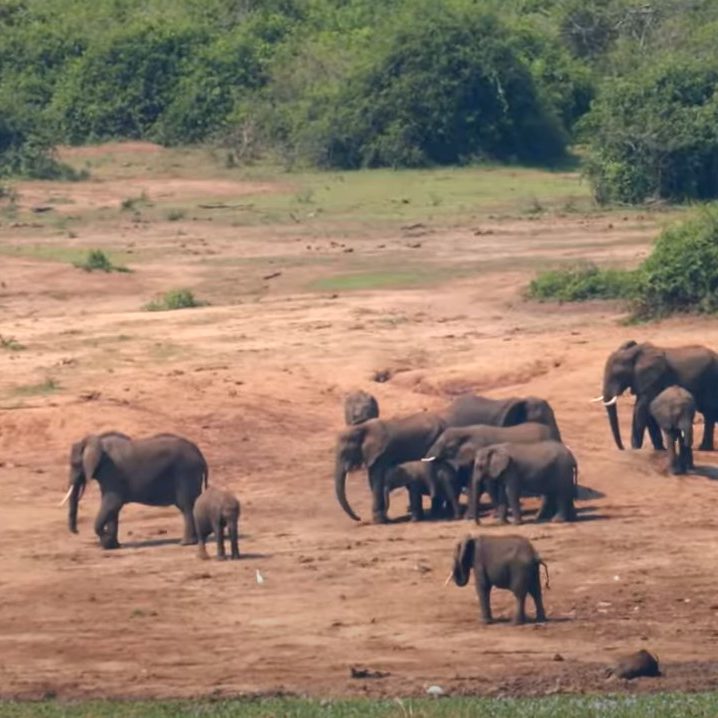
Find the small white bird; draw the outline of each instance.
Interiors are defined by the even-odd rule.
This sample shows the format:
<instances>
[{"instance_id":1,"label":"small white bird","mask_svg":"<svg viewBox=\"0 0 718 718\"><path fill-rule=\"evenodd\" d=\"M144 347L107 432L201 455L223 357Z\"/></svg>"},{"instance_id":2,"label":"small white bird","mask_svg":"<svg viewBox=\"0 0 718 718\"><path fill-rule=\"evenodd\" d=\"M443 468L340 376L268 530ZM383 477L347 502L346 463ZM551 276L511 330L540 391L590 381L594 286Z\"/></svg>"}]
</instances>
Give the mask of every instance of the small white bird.
<instances>
[{"instance_id":1,"label":"small white bird","mask_svg":"<svg viewBox=\"0 0 718 718\"><path fill-rule=\"evenodd\" d=\"M259 570L256 570L256 580L258 584L262 585L265 581L264 577L262 575Z\"/></svg>"}]
</instances>

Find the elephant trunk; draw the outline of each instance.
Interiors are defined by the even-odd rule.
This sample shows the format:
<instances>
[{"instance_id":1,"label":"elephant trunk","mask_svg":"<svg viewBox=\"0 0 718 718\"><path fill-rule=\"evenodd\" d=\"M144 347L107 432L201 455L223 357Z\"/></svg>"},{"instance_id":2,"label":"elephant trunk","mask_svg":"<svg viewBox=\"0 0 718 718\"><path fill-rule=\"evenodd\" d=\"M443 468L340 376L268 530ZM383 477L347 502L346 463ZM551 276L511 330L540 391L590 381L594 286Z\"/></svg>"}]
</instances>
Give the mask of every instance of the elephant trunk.
<instances>
[{"instance_id":1,"label":"elephant trunk","mask_svg":"<svg viewBox=\"0 0 718 718\"><path fill-rule=\"evenodd\" d=\"M346 496L346 482L347 468L344 462L339 457L336 462L335 475L335 491L337 499L341 507L349 517L356 521L360 521L360 518L354 512L348 502Z\"/></svg>"},{"instance_id":2,"label":"elephant trunk","mask_svg":"<svg viewBox=\"0 0 718 718\"><path fill-rule=\"evenodd\" d=\"M85 486L85 481L81 479L75 481L72 485L69 497L68 526L71 533L78 533L77 524L77 517L79 502L84 492Z\"/></svg>"},{"instance_id":3,"label":"elephant trunk","mask_svg":"<svg viewBox=\"0 0 718 718\"><path fill-rule=\"evenodd\" d=\"M618 449L623 450L624 448L621 437L616 402L606 406L606 409L612 434L615 442Z\"/></svg>"},{"instance_id":4,"label":"elephant trunk","mask_svg":"<svg viewBox=\"0 0 718 718\"><path fill-rule=\"evenodd\" d=\"M693 444L693 426L692 421L687 421L680 427L683 437L684 445L688 448L692 448Z\"/></svg>"}]
</instances>

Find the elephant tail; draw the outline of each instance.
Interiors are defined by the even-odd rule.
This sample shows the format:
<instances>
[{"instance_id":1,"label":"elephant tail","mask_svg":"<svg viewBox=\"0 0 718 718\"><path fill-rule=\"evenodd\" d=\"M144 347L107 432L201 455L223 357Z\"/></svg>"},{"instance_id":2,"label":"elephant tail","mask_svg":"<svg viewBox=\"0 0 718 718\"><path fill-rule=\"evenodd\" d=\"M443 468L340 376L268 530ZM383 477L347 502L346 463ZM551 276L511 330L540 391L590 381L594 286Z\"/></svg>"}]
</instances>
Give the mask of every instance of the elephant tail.
<instances>
[{"instance_id":1,"label":"elephant tail","mask_svg":"<svg viewBox=\"0 0 718 718\"><path fill-rule=\"evenodd\" d=\"M205 461L203 469L203 484L205 490L208 486L209 470L208 465Z\"/></svg>"},{"instance_id":2,"label":"elephant tail","mask_svg":"<svg viewBox=\"0 0 718 718\"><path fill-rule=\"evenodd\" d=\"M545 589L550 589L550 583L549 572L548 567L545 561L540 558L538 558L537 562L539 566L543 566L544 568L546 581L545 582Z\"/></svg>"}]
</instances>

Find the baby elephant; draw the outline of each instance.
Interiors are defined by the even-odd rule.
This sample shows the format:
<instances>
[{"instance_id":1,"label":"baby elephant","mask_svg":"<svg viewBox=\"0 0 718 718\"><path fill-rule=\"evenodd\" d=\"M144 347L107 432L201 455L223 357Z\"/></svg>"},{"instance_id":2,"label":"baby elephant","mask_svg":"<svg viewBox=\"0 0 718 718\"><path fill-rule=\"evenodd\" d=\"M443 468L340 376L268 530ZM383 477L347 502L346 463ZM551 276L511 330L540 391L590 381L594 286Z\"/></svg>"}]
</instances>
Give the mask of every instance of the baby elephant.
<instances>
[{"instance_id":1,"label":"baby elephant","mask_svg":"<svg viewBox=\"0 0 718 718\"><path fill-rule=\"evenodd\" d=\"M523 624L525 620L525 599L527 594L531 595L535 605L537 622L544 622L546 618L542 598L539 566L543 565L546 572L546 588L549 588L548 567L536 552L529 540L519 536L481 536L477 538L468 536L456 545L453 570L446 582L452 578L459 587L466 586L473 565L476 590L479 599L482 621L487 624L492 622L490 602L490 592L493 587L510 590L516 598L516 609L513 619L513 624Z\"/></svg>"},{"instance_id":2,"label":"baby elephant","mask_svg":"<svg viewBox=\"0 0 718 718\"><path fill-rule=\"evenodd\" d=\"M543 495L543 502L536 520L572 521L576 519L574 500L576 494L577 468L575 457L565 445L556 441L543 441L530 444L499 444L481 449L476 453L469 502L469 517L478 520L477 508L479 488L486 485L496 507L499 522L506 523L507 509L510 505L514 525L522 523L520 501L520 495Z\"/></svg>"},{"instance_id":3,"label":"baby elephant","mask_svg":"<svg viewBox=\"0 0 718 718\"><path fill-rule=\"evenodd\" d=\"M240 504L236 497L229 491L210 486L197 498L194 506L193 513L199 545L199 558L208 559L205 543L208 536L214 532L217 543L217 559L222 560L226 558L224 542L225 537L224 530L228 530L231 548L231 557L234 561L240 557L238 545L238 521L240 514Z\"/></svg>"},{"instance_id":4,"label":"baby elephant","mask_svg":"<svg viewBox=\"0 0 718 718\"><path fill-rule=\"evenodd\" d=\"M459 488L456 484L456 478L454 470L447 464L442 463L436 466L419 461L412 461L403 463L389 470L385 475L384 492L385 507L388 511L389 505L389 495L392 490L405 487L409 495L409 508L412 520L416 521L424 519L422 501L422 497L428 494L432 499L432 505L436 505L436 500L445 500L452 504L455 518L460 518L460 507L458 503Z\"/></svg>"},{"instance_id":5,"label":"baby elephant","mask_svg":"<svg viewBox=\"0 0 718 718\"><path fill-rule=\"evenodd\" d=\"M650 404L650 413L658 424L663 433L669 456L669 464L672 474L682 474L694 467L692 450L693 438L693 423L696 410L695 401L691 393L679 386L670 386L660 393ZM676 443L679 447L676 453Z\"/></svg>"},{"instance_id":6,"label":"baby elephant","mask_svg":"<svg viewBox=\"0 0 718 718\"><path fill-rule=\"evenodd\" d=\"M347 426L357 425L370 419L379 417L379 407L376 398L372 395L362 390L351 393L345 397L344 408L345 422Z\"/></svg>"}]
</instances>

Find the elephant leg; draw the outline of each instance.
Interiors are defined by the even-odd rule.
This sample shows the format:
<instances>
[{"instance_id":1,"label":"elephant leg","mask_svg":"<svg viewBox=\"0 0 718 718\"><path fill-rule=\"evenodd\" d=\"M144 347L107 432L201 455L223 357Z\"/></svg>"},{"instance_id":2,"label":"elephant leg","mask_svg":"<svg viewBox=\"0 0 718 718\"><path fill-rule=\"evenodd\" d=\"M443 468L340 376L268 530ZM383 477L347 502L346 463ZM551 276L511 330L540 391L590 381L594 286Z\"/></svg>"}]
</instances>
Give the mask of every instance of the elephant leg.
<instances>
[{"instance_id":1,"label":"elephant leg","mask_svg":"<svg viewBox=\"0 0 718 718\"><path fill-rule=\"evenodd\" d=\"M556 506L552 495L548 494L543 494L541 506L536 518L536 522L543 522L548 521L553 517L556 512Z\"/></svg>"},{"instance_id":2,"label":"elephant leg","mask_svg":"<svg viewBox=\"0 0 718 718\"><path fill-rule=\"evenodd\" d=\"M179 506L179 507L183 515L184 523L184 531L183 538L180 545L195 545L198 541L194 522L192 506Z\"/></svg>"},{"instance_id":3,"label":"elephant leg","mask_svg":"<svg viewBox=\"0 0 718 718\"><path fill-rule=\"evenodd\" d=\"M411 518L412 521L420 521L424 519L423 510L422 492L416 486L411 486L407 488L409 496L409 502Z\"/></svg>"},{"instance_id":4,"label":"elephant leg","mask_svg":"<svg viewBox=\"0 0 718 718\"><path fill-rule=\"evenodd\" d=\"M714 428L715 422L713 418L709 418L704 415L704 430L702 442L699 448L703 451L714 451Z\"/></svg>"},{"instance_id":5,"label":"elephant leg","mask_svg":"<svg viewBox=\"0 0 718 718\"><path fill-rule=\"evenodd\" d=\"M537 575L536 579L529 588L529 592L534 602L536 610L536 622L541 623L546 621L546 616L543 604L540 580L537 569Z\"/></svg>"},{"instance_id":6,"label":"elephant leg","mask_svg":"<svg viewBox=\"0 0 718 718\"><path fill-rule=\"evenodd\" d=\"M238 560L240 556L238 545L238 524L236 520L230 520L228 527L229 536L230 540L231 554L231 560Z\"/></svg>"},{"instance_id":7,"label":"elephant leg","mask_svg":"<svg viewBox=\"0 0 718 718\"><path fill-rule=\"evenodd\" d=\"M525 623L525 600L526 594L524 590L519 592L515 593L516 603L516 608L514 616L511 622L515 625L521 625Z\"/></svg>"},{"instance_id":8,"label":"elephant leg","mask_svg":"<svg viewBox=\"0 0 718 718\"><path fill-rule=\"evenodd\" d=\"M207 536L200 533L198 536L198 557L203 560L208 560L209 556L206 549L206 542Z\"/></svg>"},{"instance_id":9,"label":"elephant leg","mask_svg":"<svg viewBox=\"0 0 718 718\"><path fill-rule=\"evenodd\" d=\"M680 439L677 439L676 433L672 431L673 432L666 432L665 436L667 449L669 470L674 474L681 473L680 466L681 461L680 454ZM678 441L679 447L679 453L676 452L676 442Z\"/></svg>"},{"instance_id":10,"label":"elephant leg","mask_svg":"<svg viewBox=\"0 0 718 718\"><path fill-rule=\"evenodd\" d=\"M384 500L384 484L385 480L383 467L379 466L374 466L369 469L369 481L373 496L372 515L374 523L386 523L388 522Z\"/></svg>"},{"instance_id":11,"label":"elephant leg","mask_svg":"<svg viewBox=\"0 0 718 718\"><path fill-rule=\"evenodd\" d=\"M642 448L645 430L650 416L649 412L648 403L645 399L638 398L634 407L632 422L632 433L631 442L633 450Z\"/></svg>"},{"instance_id":12,"label":"elephant leg","mask_svg":"<svg viewBox=\"0 0 718 718\"><path fill-rule=\"evenodd\" d=\"M481 619L484 624L489 624L493 622L492 612L491 614L490 596L492 587L490 583L484 579L477 581L477 586L476 586L480 607Z\"/></svg>"},{"instance_id":13,"label":"elephant leg","mask_svg":"<svg viewBox=\"0 0 718 718\"><path fill-rule=\"evenodd\" d=\"M224 532L225 522L220 519L215 522L213 526L216 540L217 550L217 560L226 560L225 543L225 534Z\"/></svg>"},{"instance_id":14,"label":"elephant leg","mask_svg":"<svg viewBox=\"0 0 718 718\"><path fill-rule=\"evenodd\" d=\"M119 513L123 503L122 498L116 495L116 494L103 494L100 509L96 518L94 528L97 535L103 548L108 549L115 549L120 547L118 540L118 527Z\"/></svg>"},{"instance_id":15,"label":"elephant leg","mask_svg":"<svg viewBox=\"0 0 718 718\"><path fill-rule=\"evenodd\" d=\"M453 519L460 519L462 514L458 496L450 479L447 479L441 482L439 490L439 494L444 496L444 500L450 504Z\"/></svg>"},{"instance_id":16,"label":"elephant leg","mask_svg":"<svg viewBox=\"0 0 718 718\"><path fill-rule=\"evenodd\" d=\"M574 510L571 494L567 493L553 498L554 503L557 507L557 510L553 518L553 522L560 523L574 520L575 516L575 508Z\"/></svg>"},{"instance_id":17,"label":"elephant leg","mask_svg":"<svg viewBox=\"0 0 718 718\"><path fill-rule=\"evenodd\" d=\"M517 485L513 483L511 483L505 487L508 503L511 509L512 514L511 521L514 525L520 525L522 521L520 502L520 492Z\"/></svg>"},{"instance_id":18,"label":"elephant leg","mask_svg":"<svg viewBox=\"0 0 718 718\"><path fill-rule=\"evenodd\" d=\"M655 450L660 450L664 449L664 444L660 428L654 418L649 413L647 420L647 427L653 446Z\"/></svg>"},{"instance_id":19,"label":"elephant leg","mask_svg":"<svg viewBox=\"0 0 718 718\"><path fill-rule=\"evenodd\" d=\"M684 464L686 471L694 469L693 451L691 447L684 446Z\"/></svg>"}]
</instances>

